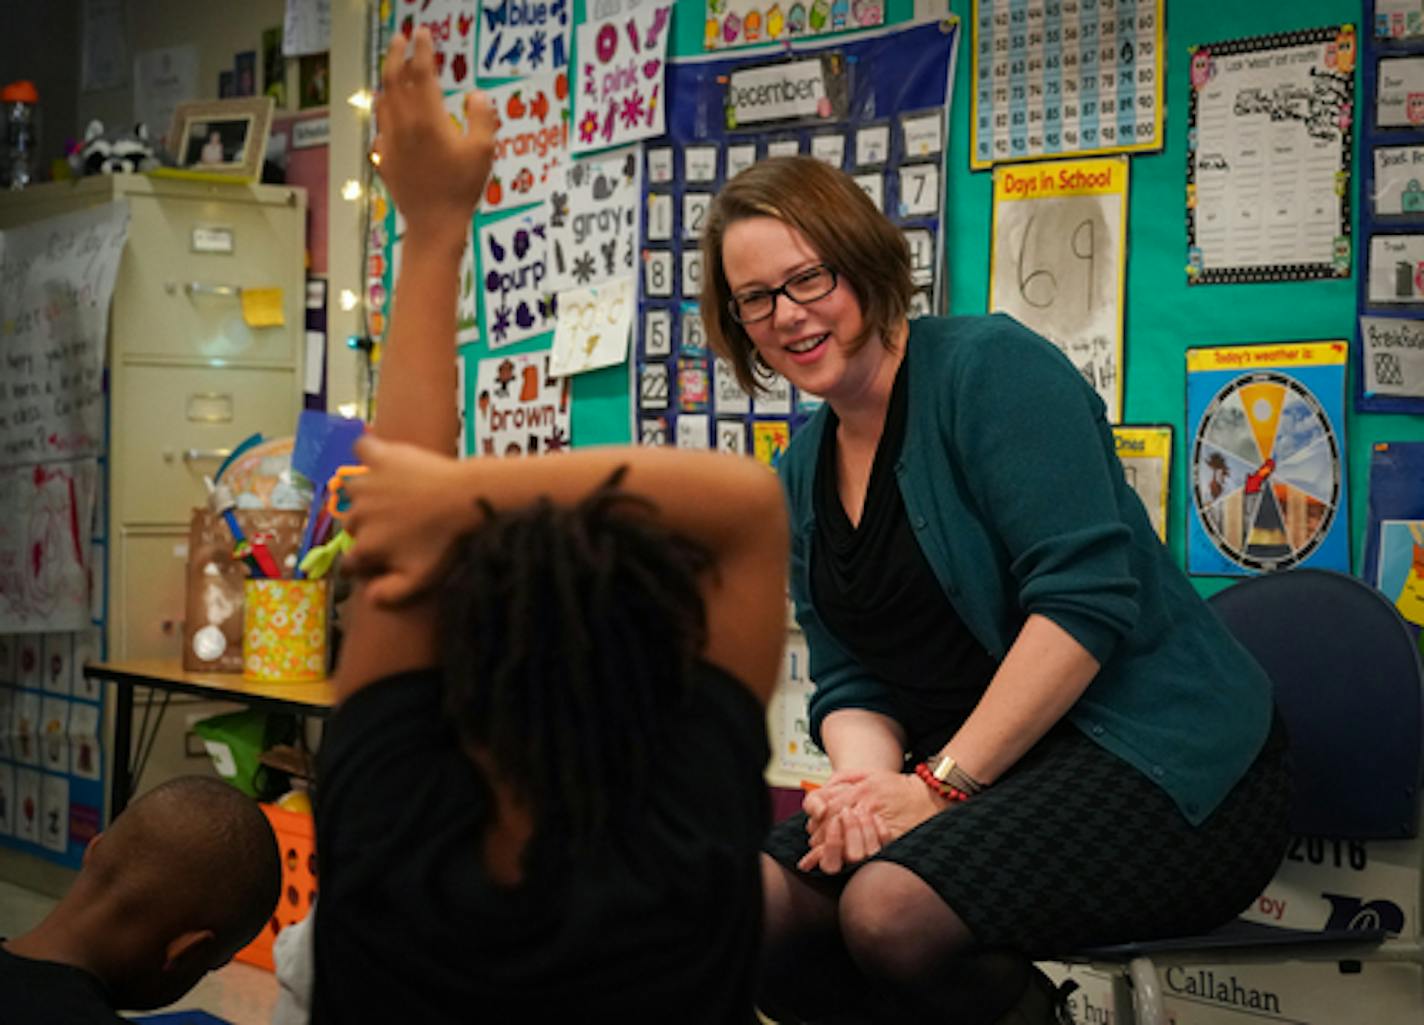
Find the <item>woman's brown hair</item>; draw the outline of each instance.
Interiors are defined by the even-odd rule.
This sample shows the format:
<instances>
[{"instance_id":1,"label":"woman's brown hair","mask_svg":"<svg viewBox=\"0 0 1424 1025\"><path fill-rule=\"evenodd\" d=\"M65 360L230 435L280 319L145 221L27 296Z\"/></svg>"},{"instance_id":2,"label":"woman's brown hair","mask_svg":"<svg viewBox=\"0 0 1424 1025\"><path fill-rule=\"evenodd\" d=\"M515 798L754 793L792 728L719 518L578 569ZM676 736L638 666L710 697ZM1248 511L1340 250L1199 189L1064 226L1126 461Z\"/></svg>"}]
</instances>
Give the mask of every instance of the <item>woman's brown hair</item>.
<instances>
[{"instance_id":1,"label":"woman's brown hair","mask_svg":"<svg viewBox=\"0 0 1424 1025\"><path fill-rule=\"evenodd\" d=\"M851 287L861 307L865 329L851 344L855 352L877 335L887 346L895 328L907 315L913 289L908 246L899 229L891 223L849 176L810 156L767 158L742 171L723 187L711 206L701 243L704 273L700 312L716 353L730 362L742 387L750 393L765 390L759 378L766 375L751 338L730 312L731 293L721 256L726 230L737 221L766 215L798 230L825 263L837 272L841 286Z\"/></svg>"}]
</instances>

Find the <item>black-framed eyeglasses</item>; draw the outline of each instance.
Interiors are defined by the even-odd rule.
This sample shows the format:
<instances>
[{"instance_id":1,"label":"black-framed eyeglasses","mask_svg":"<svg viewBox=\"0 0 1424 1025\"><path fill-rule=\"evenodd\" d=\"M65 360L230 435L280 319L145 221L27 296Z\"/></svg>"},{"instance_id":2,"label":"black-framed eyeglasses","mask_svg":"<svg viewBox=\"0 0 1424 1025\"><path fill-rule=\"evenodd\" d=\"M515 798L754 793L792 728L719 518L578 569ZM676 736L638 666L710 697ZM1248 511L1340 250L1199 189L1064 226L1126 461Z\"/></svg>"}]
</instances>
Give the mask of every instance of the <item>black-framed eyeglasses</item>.
<instances>
[{"instance_id":1,"label":"black-framed eyeglasses","mask_svg":"<svg viewBox=\"0 0 1424 1025\"><path fill-rule=\"evenodd\" d=\"M728 302L729 311L734 319L744 325L766 319L774 313L777 297L782 295L801 306L821 299L828 295L838 286L838 275L834 269L824 264L818 264L798 272L775 288L749 290L734 296Z\"/></svg>"}]
</instances>

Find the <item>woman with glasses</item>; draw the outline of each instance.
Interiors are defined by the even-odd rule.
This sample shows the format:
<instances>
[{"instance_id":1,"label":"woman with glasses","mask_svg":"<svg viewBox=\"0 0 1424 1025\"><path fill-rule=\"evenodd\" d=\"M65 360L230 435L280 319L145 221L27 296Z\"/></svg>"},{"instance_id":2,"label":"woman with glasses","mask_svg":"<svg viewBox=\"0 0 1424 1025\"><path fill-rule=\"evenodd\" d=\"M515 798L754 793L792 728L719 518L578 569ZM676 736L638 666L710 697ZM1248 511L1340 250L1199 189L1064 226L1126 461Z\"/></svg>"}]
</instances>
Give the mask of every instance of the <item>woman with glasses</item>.
<instances>
[{"instance_id":1,"label":"woman with glasses","mask_svg":"<svg viewBox=\"0 0 1424 1025\"><path fill-rule=\"evenodd\" d=\"M715 346L750 393L775 373L826 402L794 439L780 468L792 518L791 592L811 653L811 728L835 769L828 784L805 797L804 812L773 829L763 859L765 898L762 1006L771 1013L892 1021L1046 1022L1062 1011L1060 996L1028 960L1100 944L1206 930L1227 921L1254 899L1275 869L1285 843L1284 741L1274 724L1269 680L1210 613L1155 535L1143 506L1125 482L1100 400L1058 349L1006 316L909 319L911 267L904 237L847 176L809 157L767 159L738 174L715 199L704 236L703 314Z\"/></svg>"}]
</instances>

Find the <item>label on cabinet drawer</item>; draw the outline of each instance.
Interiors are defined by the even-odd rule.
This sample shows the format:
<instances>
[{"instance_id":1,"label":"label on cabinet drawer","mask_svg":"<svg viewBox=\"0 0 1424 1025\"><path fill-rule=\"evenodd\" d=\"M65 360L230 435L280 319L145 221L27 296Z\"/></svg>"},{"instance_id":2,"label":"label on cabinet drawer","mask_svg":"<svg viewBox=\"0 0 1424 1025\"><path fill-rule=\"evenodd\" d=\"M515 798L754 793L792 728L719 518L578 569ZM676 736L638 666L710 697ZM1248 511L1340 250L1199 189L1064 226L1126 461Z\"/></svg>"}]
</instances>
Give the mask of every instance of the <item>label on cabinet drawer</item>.
<instances>
[{"instance_id":1,"label":"label on cabinet drawer","mask_svg":"<svg viewBox=\"0 0 1424 1025\"><path fill-rule=\"evenodd\" d=\"M186 403L186 417L190 422L209 423L229 423L233 417L233 399L232 394L209 392L207 393L189 393Z\"/></svg>"},{"instance_id":2,"label":"label on cabinet drawer","mask_svg":"<svg viewBox=\"0 0 1424 1025\"><path fill-rule=\"evenodd\" d=\"M195 226L191 231L191 247L193 252L211 254L233 254L235 249L235 233L231 227Z\"/></svg>"}]
</instances>

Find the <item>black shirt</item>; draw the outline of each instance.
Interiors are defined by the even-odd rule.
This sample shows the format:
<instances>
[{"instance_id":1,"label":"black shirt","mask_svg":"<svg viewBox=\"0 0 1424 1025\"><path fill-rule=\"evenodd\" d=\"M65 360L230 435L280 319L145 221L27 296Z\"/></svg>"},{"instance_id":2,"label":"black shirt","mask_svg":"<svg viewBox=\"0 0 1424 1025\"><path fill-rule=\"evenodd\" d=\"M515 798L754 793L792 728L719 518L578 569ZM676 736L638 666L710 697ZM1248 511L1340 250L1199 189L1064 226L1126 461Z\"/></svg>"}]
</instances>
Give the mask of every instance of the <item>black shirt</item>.
<instances>
[{"instance_id":1,"label":"black shirt","mask_svg":"<svg viewBox=\"0 0 1424 1025\"><path fill-rule=\"evenodd\" d=\"M839 496L837 465L837 416L828 408L816 472L813 499L816 523L811 564L811 595L817 611L830 633L867 671L890 687L899 720L909 735L911 748L921 757L942 746L972 710L983 693L997 665L974 638L947 599L919 545L906 512L895 472L904 442L908 413L907 360L898 370L873 464L859 525L851 524Z\"/></svg>"},{"instance_id":2,"label":"black shirt","mask_svg":"<svg viewBox=\"0 0 1424 1025\"><path fill-rule=\"evenodd\" d=\"M562 860L560 871L533 873L520 887L502 888L486 879L480 857L486 790L441 712L440 681L435 671L395 676L369 686L350 697L326 727L318 764L317 825L319 895L316 907L314 1023L372 1021L448 1022L581 1020L751 1022L760 926L759 848L769 823L768 797L761 775L769 756L763 708L741 684L708 664L695 666L691 702L668 723L669 753L658 760L641 836L614 855Z\"/></svg>"},{"instance_id":3,"label":"black shirt","mask_svg":"<svg viewBox=\"0 0 1424 1025\"><path fill-rule=\"evenodd\" d=\"M82 969L69 965L17 956L0 947L0 1024L12 1025L122 1025L125 1021L112 1009L105 988L97 977Z\"/></svg>"}]
</instances>

